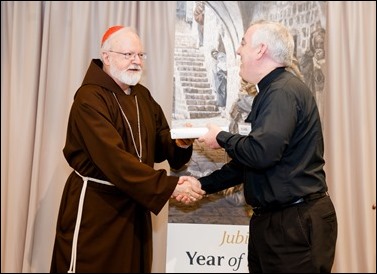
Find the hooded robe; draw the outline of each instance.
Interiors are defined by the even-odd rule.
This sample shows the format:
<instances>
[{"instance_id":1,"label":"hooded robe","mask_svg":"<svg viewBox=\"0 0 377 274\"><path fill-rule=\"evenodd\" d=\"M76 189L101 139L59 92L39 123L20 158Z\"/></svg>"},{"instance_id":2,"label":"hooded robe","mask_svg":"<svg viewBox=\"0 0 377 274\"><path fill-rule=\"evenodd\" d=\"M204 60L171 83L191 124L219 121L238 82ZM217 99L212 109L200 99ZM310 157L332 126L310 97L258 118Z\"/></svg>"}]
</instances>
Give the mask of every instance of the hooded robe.
<instances>
[{"instance_id":1,"label":"hooded robe","mask_svg":"<svg viewBox=\"0 0 377 274\"><path fill-rule=\"evenodd\" d=\"M66 140L63 152L68 163L74 170L68 178L63 193L58 216L51 268L51 272L67 272L70 266L74 228L76 224L80 194L83 186L83 180L75 171L81 175L109 182L114 185L107 185L89 181L85 193L77 245L76 272L104 273L108 272L151 272L152 258L152 233L151 212L157 215L172 195L178 181L177 177L167 175L166 170L154 170L154 164L167 160L172 168L178 169L188 162L192 154L192 146L186 149L178 147L170 136L170 129L161 107L152 97L148 89L140 84L131 87L131 95L125 94L112 78L102 70L102 62L95 58L91 63L81 86L75 94L69 117ZM138 116L136 102L139 109L139 116L141 139L141 148L139 142ZM132 133L123 114L121 108L129 121ZM142 164L136 154L142 152ZM113 94L115 94L120 104L120 108Z\"/></svg>"}]
</instances>

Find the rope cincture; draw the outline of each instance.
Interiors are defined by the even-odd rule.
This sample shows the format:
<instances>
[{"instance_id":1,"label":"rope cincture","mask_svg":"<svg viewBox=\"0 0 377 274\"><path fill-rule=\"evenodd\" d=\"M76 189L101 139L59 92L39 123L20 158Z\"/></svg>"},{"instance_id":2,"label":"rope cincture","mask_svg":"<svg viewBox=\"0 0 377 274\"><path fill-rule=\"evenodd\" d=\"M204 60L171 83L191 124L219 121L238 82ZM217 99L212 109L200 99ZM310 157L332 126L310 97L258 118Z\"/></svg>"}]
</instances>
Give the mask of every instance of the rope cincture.
<instances>
[{"instance_id":1,"label":"rope cincture","mask_svg":"<svg viewBox=\"0 0 377 274\"><path fill-rule=\"evenodd\" d=\"M68 273L76 273L77 248L77 246L79 231L80 226L82 217L83 207L86 190L88 181L92 181L98 183L107 185L114 186L113 184L107 181L97 179L89 177L82 176L80 173L75 170L76 174L80 176L83 180L83 186L80 195L78 210L75 228L73 238L70 267L67 272Z\"/></svg>"}]
</instances>

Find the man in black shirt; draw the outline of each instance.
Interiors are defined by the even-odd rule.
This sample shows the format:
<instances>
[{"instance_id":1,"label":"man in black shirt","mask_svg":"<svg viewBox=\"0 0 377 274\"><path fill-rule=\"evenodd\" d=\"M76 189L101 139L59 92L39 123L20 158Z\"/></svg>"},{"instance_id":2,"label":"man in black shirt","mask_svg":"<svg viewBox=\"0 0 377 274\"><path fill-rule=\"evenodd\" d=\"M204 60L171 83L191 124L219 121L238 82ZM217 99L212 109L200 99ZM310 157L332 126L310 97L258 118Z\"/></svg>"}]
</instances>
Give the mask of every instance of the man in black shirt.
<instances>
[{"instance_id":1,"label":"man in black shirt","mask_svg":"<svg viewBox=\"0 0 377 274\"><path fill-rule=\"evenodd\" d=\"M199 178L203 190L210 194L243 183L245 199L253 208L254 213L250 221L248 256L249 271L253 273L261 272L302 273L330 272L333 264L337 235L337 219L335 209L328 193L324 168L324 145L320 118L317 106L311 91L297 76L287 70L293 63L294 40L287 28L277 22L257 21L248 28L237 51L241 59L240 72L241 78L250 83L255 83L257 90L250 112L245 122L250 124L250 131L247 136L222 131L220 127L213 124L208 125L209 131L197 140L212 148L224 148L232 160L220 169L207 176ZM180 184L185 180L197 181L194 177L186 176L180 178Z\"/></svg>"}]
</instances>

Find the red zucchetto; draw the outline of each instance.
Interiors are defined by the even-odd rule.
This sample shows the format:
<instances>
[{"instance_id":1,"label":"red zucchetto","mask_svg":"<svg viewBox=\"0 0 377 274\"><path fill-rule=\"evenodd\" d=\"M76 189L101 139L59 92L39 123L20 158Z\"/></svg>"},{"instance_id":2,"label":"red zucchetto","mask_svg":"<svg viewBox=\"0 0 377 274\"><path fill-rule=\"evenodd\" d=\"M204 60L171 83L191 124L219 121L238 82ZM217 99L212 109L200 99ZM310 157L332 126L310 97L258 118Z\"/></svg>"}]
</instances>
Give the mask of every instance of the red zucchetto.
<instances>
[{"instance_id":1,"label":"red zucchetto","mask_svg":"<svg viewBox=\"0 0 377 274\"><path fill-rule=\"evenodd\" d=\"M113 26L108 29L104 34L102 39L101 46L101 48L103 44L109 37L111 35L117 31L125 27L120 25L118 26Z\"/></svg>"}]
</instances>

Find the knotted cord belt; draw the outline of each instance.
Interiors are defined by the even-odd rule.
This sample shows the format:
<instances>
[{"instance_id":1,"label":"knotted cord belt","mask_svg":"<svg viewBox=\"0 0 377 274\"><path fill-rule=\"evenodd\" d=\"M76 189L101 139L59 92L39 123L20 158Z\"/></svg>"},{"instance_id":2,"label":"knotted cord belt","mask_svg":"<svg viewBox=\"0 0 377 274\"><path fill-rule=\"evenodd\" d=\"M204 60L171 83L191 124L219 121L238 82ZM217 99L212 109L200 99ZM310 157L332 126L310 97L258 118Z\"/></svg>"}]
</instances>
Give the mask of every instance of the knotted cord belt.
<instances>
[{"instance_id":1,"label":"knotted cord belt","mask_svg":"<svg viewBox=\"0 0 377 274\"><path fill-rule=\"evenodd\" d=\"M71 261L69 269L67 273L75 273L76 268L77 250L77 246L79 230L82 217L83 206L87 185L88 181L90 181L94 182L111 186L115 186L113 184L107 181L97 179L89 177L82 176L80 173L75 170L75 173L80 176L83 180L83 185L80 196L77 216L76 223L74 231L71 256Z\"/></svg>"}]
</instances>

